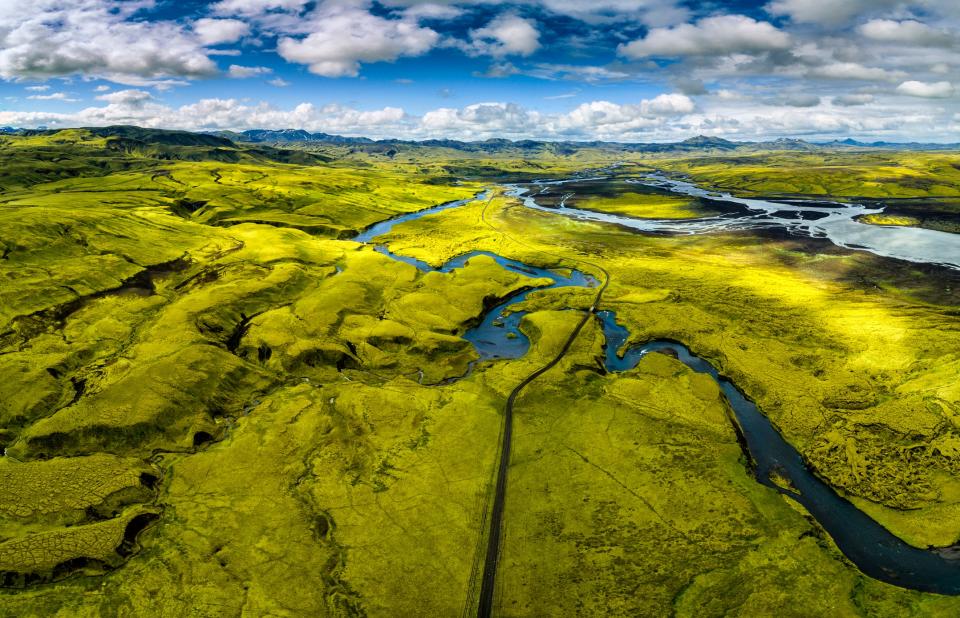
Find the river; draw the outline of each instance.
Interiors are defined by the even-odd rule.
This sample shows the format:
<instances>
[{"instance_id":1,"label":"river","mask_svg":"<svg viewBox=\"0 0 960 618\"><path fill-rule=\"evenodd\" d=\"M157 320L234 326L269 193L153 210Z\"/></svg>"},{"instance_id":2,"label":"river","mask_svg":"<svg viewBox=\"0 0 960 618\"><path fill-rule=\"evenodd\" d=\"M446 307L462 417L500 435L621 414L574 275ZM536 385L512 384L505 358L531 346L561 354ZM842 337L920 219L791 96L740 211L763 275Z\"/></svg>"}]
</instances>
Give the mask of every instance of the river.
<instances>
[{"instance_id":1,"label":"river","mask_svg":"<svg viewBox=\"0 0 960 618\"><path fill-rule=\"evenodd\" d=\"M793 200L786 202L737 197L726 192L712 191L682 180L670 178L662 174L652 174L643 178L622 180L623 182L659 188L677 194L736 204L747 208L750 214L738 216L725 215L692 219L643 219L566 207L569 193L559 201L563 206L555 208L540 205L536 200L538 193L562 181L536 181L526 185L516 184L508 185L508 193L530 208L555 213L582 220L614 224L641 232L656 233L691 234L770 228L782 229L794 235L825 239L840 247L866 251L881 256L922 263L938 264L960 270L960 234L910 227L873 225L860 222L856 219L862 215L883 213L883 209L871 209L861 205L817 200ZM608 180L600 176L590 179L576 178L576 183L588 180Z\"/></svg>"},{"instance_id":2,"label":"river","mask_svg":"<svg viewBox=\"0 0 960 618\"><path fill-rule=\"evenodd\" d=\"M838 547L864 574L904 588L960 596L960 560L948 558L938 551L911 547L845 499L809 469L798 452L778 432L759 408L711 364L677 341L654 341L623 348L630 335L612 311L593 311L605 337L604 367L610 372L630 371L646 354L668 352L692 370L712 376L735 414L737 431L753 464L753 476L758 482L802 504L832 538ZM653 175L641 181L689 195L733 201L757 213L739 217L715 217L683 221L641 220L569 208L549 208L539 205L531 194L533 188L589 180L581 176L567 180L543 181L526 185L508 185L508 194L520 199L528 207L585 220L612 223L645 232L699 233L777 225L796 233L828 239L839 245L868 251L881 255L960 268L960 236L927 230L865 225L853 220L857 215L880 211L838 204L791 205L709 192L684 182ZM512 310L534 291L566 286L598 288L598 280L576 269L562 273L507 258L491 252L474 251L455 257L438 268L409 257L395 254L380 243L374 249L396 260L413 265L421 271L449 272L465 266L471 258L485 254L509 271L529 277L550 279L552 283L511 295L483 315L480 323L463 334L475 347L481 360L516 359L526 355L530 343L519 327L525 312ZM468 199L405 215L374 225L354 239L359 242L371 243L397 225L473 202ZM479 612L482 617L490 614L499 547L496 541L488 549ZM524 387L553 364L534 373L511 393L501 454L501 468L505 476L510 455L509 430L513 401ZM501 513L507 483L498 483L495 499ZM773 473L787 481L788 489L770 480ZM944 242L944 252L934 256L934 244ZM492 526L499 532L500 518L492 517ZM784 217L780 213L800 212L797 218ZM809 211L819 214L813 219L802 218ZM488 199L488 192L473 199Z\"/></svg>"}]
</instances>

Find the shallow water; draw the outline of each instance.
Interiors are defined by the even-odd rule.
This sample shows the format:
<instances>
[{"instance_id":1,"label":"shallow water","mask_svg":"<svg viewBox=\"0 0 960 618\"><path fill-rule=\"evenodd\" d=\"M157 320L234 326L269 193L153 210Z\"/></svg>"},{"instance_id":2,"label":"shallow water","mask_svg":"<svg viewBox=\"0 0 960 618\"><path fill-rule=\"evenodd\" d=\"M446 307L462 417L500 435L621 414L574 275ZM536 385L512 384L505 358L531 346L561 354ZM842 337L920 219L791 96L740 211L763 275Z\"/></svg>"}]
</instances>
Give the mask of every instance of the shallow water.
<instances>
[{"instance_id":1,"label":"shallow water","mask_svg":"<svg viewBox=\"0 0 960 618\"><path fill-rule=\"evenodd\" d=\"M772 228L783 229L794 235L826 239L841 247L866 251L881 256L916 262L937 264L960 269L960 235L928 229L864 224L854 220L860 215L882 213L883 209L871 209L864 206L819 200L806 203L796 199L790 203L736 197L728 193L701 188L691 183L653 174L643 179L628 179L623 182L661 188L674 193L738 204L747 208L751 214L739 216L721 216L682 220L642 219L573 208L565 206L558 208L549 208L536 203L537 193L545 187L572 182L583 182L583 178L509 185L508 193L522 201L525 206L582 220L609 223L648 233L695 234L726 231Z\"/></svg>"}]
</instances>

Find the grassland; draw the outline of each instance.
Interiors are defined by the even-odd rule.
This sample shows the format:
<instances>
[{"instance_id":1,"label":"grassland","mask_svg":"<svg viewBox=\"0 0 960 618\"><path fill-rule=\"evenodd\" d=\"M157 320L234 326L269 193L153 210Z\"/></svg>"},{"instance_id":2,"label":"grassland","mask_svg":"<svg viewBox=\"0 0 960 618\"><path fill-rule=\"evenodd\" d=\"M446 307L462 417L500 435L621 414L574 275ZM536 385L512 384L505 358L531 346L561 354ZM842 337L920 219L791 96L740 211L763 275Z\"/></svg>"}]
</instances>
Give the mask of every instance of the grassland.
<instances>
[{"instance_id":1,"label":"grassland","mask_svg":"<svg viewBox=\"0 0 960 618\"><path fill-rule=\"evenodd\" d=\"M960 192L960 169L956 153L896 152L837 152L817 153L775 152L749 155L698 157L657 161L657 165L667 170L685 173L695 180L742 195L783 195L826 196L846 198L878 198L956 197Z\"/></svg>"},{"instance_id":2,"label":"grassland","mask_svg":"<svg viewBox=\"0 0 960 618\"><path fill-rule=\"evenodd\" d=\"M476 194L491 176L542 176L612 162L581 153L536 161L351 156L333 161L213 143L165 143L131 130L117 137L73 130L62 135L7 138L0 155L13 162L64 156L64 166L6 168L0 202L0 484L0 616L200 615L353 616L460 615L474 603L505 397L521 380L556 354L594 293L576 287L534 292L522 306L532 350L519 361L481 363L462 335L498 299L545 282L504 270L484 256L451 273L425 273L344 238L378 220ZM914 545L948 545L960 539L960 422L958 293L949 275L811 243L753 236L648 237L526 209L500 196L398 226L387 240L392 250L436 264L479 248L534 264L612 276L602 309L614 309L636 340L680 339L736 379L823 477ZM608 375L601 367L602 336L592 321L562 363L532 385L518 401L498 599L500 615L956 615L959 600L901 590L861 575L799 507L753 481L715 385L664 355L652 355L625 376ZM684 212L690 204L656 202L657 217ZM468 167L476 182L456 182ZM690 162L658 162L680 170Z\"/></svg>"}]
</instances>

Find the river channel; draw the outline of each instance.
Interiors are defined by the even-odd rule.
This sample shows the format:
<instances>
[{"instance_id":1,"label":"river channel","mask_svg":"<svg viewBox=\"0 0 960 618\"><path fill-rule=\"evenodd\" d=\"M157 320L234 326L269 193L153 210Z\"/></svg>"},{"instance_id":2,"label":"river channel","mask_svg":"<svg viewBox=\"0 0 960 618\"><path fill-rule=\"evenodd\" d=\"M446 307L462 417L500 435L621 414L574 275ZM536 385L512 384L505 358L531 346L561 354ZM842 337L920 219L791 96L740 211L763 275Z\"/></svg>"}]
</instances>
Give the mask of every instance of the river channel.
<instances>
[{"instance_id":1,"label":"river channel","mask_svg":"<svg viewBox=\"0 0 960 618\"><path fill-rule=\"evenodd\" d=\"M758 482L802 504L834 540L841 551L866 575L902 587L941 594L960 595L960 562L934 549L920 549L905 543L841 496L809 469L798 452L785 440L758 407L712 364L676 341L656 341L625 347L630 334L611 311L597 311L594 315L605 336L605 369L610 372L631 371L649 353L668 353L694 371L712 376L735 414L737 430L751 462L752 473ZM537 204L534 197L546 187L590 180L580 176L567 180L538 182L525 185L508 185L508 194L518 198L528 207L585 220L612 223L645 232L698 233L775 225L783 226L796 233L831 239L834 243L887 256L960 268L960 236L927 230L866 225L856 222L853 217L878 211L856 206L819 203L807 206L741 198L707 191L687 183L656 175L636 182L652 183L675 192L732 201L750 209L754 214L738 217L715 217L685 221L642 220L569 208L548 208ZM453 258L438 269L412 258L395 254L375 240L390 231L395 225L489 198L488 192L474 198L450 203L376 224L355 238L357 242L374 244L376 251L425 271L449 272L465 266L472 257L489 256L506 269L525 276L550 279L552 283L515 293L487 311L479 324L463 335L476 349L481 360L514 359L525 356L530 343L519 327L525 312L512 310L533 292L563 286L599 287L597 279L578 270L553 271L487 252L475 251ZM816 217L804 218L806 211L818 213ZM509 443L501 457L509 458ZM779 484L770 479L775 475L782 480ZM781 215L799 211L800 216Z\"/></svg>"}]
</instances>

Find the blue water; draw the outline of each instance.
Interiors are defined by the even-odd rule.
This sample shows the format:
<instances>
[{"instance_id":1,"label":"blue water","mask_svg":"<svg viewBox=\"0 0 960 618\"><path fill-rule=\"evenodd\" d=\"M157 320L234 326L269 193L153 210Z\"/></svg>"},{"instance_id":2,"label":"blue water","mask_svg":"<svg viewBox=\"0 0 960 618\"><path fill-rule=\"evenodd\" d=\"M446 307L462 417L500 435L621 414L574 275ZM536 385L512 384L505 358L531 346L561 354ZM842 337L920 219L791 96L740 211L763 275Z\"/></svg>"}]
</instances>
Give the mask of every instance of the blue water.
<instances>
[{"instance_id":1,"label":"blue water","mask_svg":"<svg viewBox=\"0 0 960 618\"><path fill-rule=\"evenodd\" d=\"M777 431L766 416L728 379L722 376L712 364L694 354L684 344L668 341L654 341L629 347L618 353L629 337L629 331L617 322L614 312L598 312L606 339L605 364L608 371L619 372L634 368L645 355L654 352L670 352L693 371L710 375L717 383L734 412L743 438L753 461L756 480L802 504L832 538L842 552L864 573L879 580L906 588L951 595L960 595L960 560L947 558L935 551L916 548L905 543L840 495L810 471L799 454ZM770 475L775 472L789 480L795 491L784 489L773 482Z\"/></svg>"},{"instance_id":2,"label":"blue water","mask_svg":"<svg viewBox=\"0 0 960 618\"><path fill-rule=\"evenodd\" d=\"M426 216L462 206L475 201L487 200L491 192L485 191L475 196L462 200L445 203L431 208L402 215L377 223L369 227L352 239L361 243L368 243L377 237L382 236L392 231L393 227L402 223L415 220Z\"/></svg>"},{"instance_id":3,"label":"blue water","mask_svg":"<svg viewBox=\"0 0 960 618\"><path fill-rule=\"evenodd\" d=\"M466 331L463 337L473 345L482 360L522 358L529 349L530 343L519 327L526 311L511 312L511 307L523 302L532 292L563 287L595 287L598 283L595 279L578 270L573 269L567 274L531 265L486 251L472 251L453 258L437 269L424 261L392 252L384 245L375 245L375 250L393 259L413 266L422 272L434 272L449 273L457 269L465 267L472 258L480 256L490 257L507 270L526 277L551 279L552 283L531 288L511 295L486 313L480 324ZM368 243L392 230L395 225L464 205L473 201L486 199L490 192L485 192L474 198L445 204L429 209L407 214L373 225L355 238L357 242Z\"/></svg>"}]
</instances>

